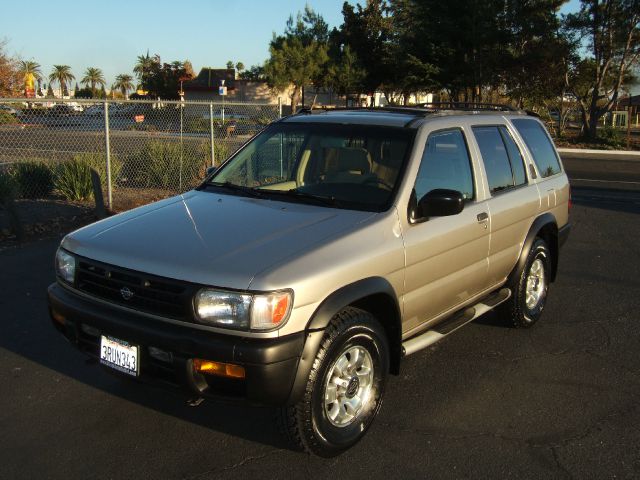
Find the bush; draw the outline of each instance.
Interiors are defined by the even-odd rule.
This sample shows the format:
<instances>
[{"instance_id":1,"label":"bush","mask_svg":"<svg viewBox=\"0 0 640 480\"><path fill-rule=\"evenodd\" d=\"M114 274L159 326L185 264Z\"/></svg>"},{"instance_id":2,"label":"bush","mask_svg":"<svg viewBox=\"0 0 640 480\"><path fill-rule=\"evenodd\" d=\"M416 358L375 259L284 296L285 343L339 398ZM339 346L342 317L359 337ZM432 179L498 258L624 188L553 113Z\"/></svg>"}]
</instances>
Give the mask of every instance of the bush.
<instances>
[{"instance_id":1,"label":"bush","mask_svg":"<svg viewBox=\"0 0 640 480\"><path fill-rule=\"evenodd\" d=\"M619 131L615 128L609 125L607 125L598 131L598 138L600 142L609 146L616 148L622 147L624 143L621 138Z\"/></svg>"},{"instance_id":2,"label":"bush","mask_svg":"<svg viewBox=\"0 0 640 480\"><path fill-rule=\"evenodd\" d=\"M91 168L95 169L100 177L102 186L106 187L107 183L106 166L106 154L98 152L84 152L73 155L73 160L85 163ZM117 156L112 155L110 160L111 166L111 177L112 183L115 183L119 177L122 169L123 163Z\"/></svg>"},{"instance_id":3,"label":"bush","mask_svg":"<svg viewBox=\"0 0 640 480\"><path fill-rule=\"evenodd\" d=\"M181 146L179 143L154 140L148 142L139 152L128 159L123 176L130 186L139 186L149 188L157 188L183 191L194 186L204 177L205 169L210 163L210 154L208 150L208 142L186 143Z\"/></svg>"},{"instance_id":4,"label":"bush","mask_svg":"<svg viewBox=\"0 0 640 480\"><path fill-rule=\"evenodd\" d=\"M2 110L0 110L0 125L5 124L14 124L18 123L16 116L6 111Z\"/></svg>"},{"instance_id":5,"label":"bush","mask_svg":"<svg viewBox=\"0 0 640 480\"><path fill-rule=\"evenodd\" d=\"M0 169L0 205L6 205L9 201L14 200L18 190L18 187L14 178L12 174L8 170L4 170Z\"/></svg>"},{"instance_id":6,"label":"bush","mask_svg":"<svg viewBox=\"0 0 640 480\"><path fill-rule=\"evenodd\" d=\"M54 180L56 190L65 198L69 200L88 200L93 198L93 190L91 176L91 167L88 162L73 158L72 160L61 162L56 169Z\"/></svg>"},{"instance_id":7,"label":"bush","mask_svg":"<svg viewBox=\"0 0 640 480\"><path fill-rule=\"evenodd\" d=\"M53 182L53 173L51 169L47 164L40 162L23 162L16 164L13 174L18 186L21 197L26 198L44 198L51 194L54 187Z\"/></svg>"}]
</instances>

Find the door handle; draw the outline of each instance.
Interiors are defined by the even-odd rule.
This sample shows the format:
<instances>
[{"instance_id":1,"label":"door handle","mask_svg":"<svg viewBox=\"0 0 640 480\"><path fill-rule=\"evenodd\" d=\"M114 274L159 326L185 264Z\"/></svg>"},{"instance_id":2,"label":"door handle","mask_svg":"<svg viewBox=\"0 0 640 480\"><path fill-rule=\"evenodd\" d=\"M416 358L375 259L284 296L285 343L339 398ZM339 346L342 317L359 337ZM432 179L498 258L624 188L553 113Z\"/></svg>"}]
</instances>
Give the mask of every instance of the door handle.
<instances>
[{"instance_id":1,"label":"door handle","mask_svg":"<svg viewBox=\"0 0 640 480\"><path fill-rule=\"evenodd\" d=\"M477 218L478 222L483 222L487 221L489 217L488 214L489 213L484 212L477 214Z\"/></svg>"}]
</instances>

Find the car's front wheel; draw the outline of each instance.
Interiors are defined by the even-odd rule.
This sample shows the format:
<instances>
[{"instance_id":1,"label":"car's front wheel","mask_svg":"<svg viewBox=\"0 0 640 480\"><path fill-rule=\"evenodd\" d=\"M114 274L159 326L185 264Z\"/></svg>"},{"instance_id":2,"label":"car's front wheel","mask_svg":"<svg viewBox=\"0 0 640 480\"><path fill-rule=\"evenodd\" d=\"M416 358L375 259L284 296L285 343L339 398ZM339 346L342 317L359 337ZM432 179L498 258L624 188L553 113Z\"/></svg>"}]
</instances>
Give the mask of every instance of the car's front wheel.
<instances>
[{"instance_id":1,"label":"car's front wheel","mask_svg":"<svg viewBox=\"0 0 640 480\"><path fill-rule=\"evenodd\" d=\"M389 365L389 349L384 330L377 320L367 312L349 306L336 315L328 327L312 368L302 400L293 406L285 407L280 413L280 424L287 436L298 446L312 453L326 457L334 456L351 447L362 438L380 409Z\"/></svg>"}]
</instances>

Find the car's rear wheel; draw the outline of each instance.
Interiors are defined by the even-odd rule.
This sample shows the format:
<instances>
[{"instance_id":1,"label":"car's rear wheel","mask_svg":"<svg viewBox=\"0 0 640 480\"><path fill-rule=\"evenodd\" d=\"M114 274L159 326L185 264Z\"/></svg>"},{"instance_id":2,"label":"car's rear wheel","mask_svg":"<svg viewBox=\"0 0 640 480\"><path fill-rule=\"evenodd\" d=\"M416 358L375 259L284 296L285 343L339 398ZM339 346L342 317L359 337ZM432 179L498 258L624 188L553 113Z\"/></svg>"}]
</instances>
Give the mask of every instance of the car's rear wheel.
<instances>
[{"instance_id":1,"label":"car's rear wheel","mask_svg":"<svg viewBox=\"0 0 640 480\"><path fill-rule=\"evenodd\" d=\"M512 292L511 298L501 306L501 310L507 321L515 327L528 328L537 322L541 316L546 303L551 271L550 251L545 241L540 238L536 238L527 256L524 266L513 279L509 287Z\"/></svg>"},{"instance_id":2,"label":"car's rear wheel","mask_svg":"<svg viewBox=\"0 0 640 480\"><path fill-rule=\"evenodd\" d=\"M294 445L317 455L330 457L341 453L355 444L362 438L380 409L389 365L389 349L384 330L376 319L366 311L348 307L336 315L328 327L316 357L301 401L280 411L280 426Z\"/></svg>"}]
</instances>

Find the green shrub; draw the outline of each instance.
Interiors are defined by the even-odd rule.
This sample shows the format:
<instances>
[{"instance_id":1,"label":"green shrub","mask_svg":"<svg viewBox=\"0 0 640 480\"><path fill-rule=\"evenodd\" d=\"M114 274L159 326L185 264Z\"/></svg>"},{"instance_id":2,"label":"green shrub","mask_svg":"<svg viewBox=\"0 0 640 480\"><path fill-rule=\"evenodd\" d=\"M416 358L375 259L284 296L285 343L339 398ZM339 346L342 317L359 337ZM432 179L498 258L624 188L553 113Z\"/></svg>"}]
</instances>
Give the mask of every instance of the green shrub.
<instances>
[{"instance_id":1,"label":"green shrub","mask_svg":"<svg viewBox=\"0 0 640 480\"><path fill-rule=\"evenodd\" d=\"M65 198L69 200L88 200L93 198L93 192L91 176L91 165L87 162L73 158L72 160L61 162L56 169L54 179L55 189Z\"/></svg>"},{"instance_id":2,"label":"green shrub","mask_svg":"<svg viewBox=\"0 0 640 480\"><path fill-rule=\"evenodd\" d=\"M182 145L177 142L169 142L157 140L148 142L138 153L129 157L122 176L129 186L178 190L187 190L197 184L204 176L205 169L210 163L210 154L208 142L189 142Z\"/></svg>"},{"instance_id":3,"label":"green shrub","mask_svg":"<svg viewBox=\"0 0 640 480\"><path fill-rule=\"evenodd\" d=\"M612 147L617 148L622 147L624 143L621 138L619 131L615 128L609 125L607 125L598 131L598 138L600 142Z\"/></svg>"},{"instance_id":4,"label":"green shrub","mask_svg":"<svg viewBox=\"0 0 640 480\"><path fill-rule=\"evenodd\" d=\"M6 205L10 200L14 199L18 191L18 187L14 178L10 171L0 169L0 205Z\"/></svg>"},{"instance_id":5,"label":"green shrub","mask_svg":"<svg viewBox=\"0 0 640 480\"><path fill-rule=\"evenodd\" d=\"M0 110L0 125L5 124L14 124L18 123L18 121L16 117L10 113L6 111L2 110Z\"/></svg>"},{"instance_id":6,"label":"green shrub","mask_svg":"<svg viewBox=\"0 0 640 480\"><path fill-rule=\"evenodd\" d=\"M18 186L21 197L26 198L43 198L49 196L53 189L53 173L50 167L46 164L42 162L24 162L16 164L13 174Z\"/></svg>"},{"instance_id":7,"label":"green shrub","mask_svg":"<svg viewBox=\"0 0 640 480\"><path fill-rule=\"evenodd\" d=\"M106 187L107 182L106 169L106 154L98 152L82 152L74 155L72 160L85 163L91 168L95 169L100 177L102 186ZM111 177L112 183L115 183L119 177L122 169L123 163L116 155L111 155L110 164L111 162Z\"/></svg>"}]
</instances>

